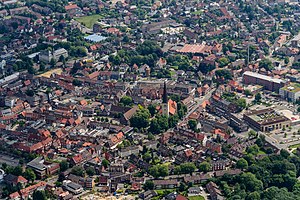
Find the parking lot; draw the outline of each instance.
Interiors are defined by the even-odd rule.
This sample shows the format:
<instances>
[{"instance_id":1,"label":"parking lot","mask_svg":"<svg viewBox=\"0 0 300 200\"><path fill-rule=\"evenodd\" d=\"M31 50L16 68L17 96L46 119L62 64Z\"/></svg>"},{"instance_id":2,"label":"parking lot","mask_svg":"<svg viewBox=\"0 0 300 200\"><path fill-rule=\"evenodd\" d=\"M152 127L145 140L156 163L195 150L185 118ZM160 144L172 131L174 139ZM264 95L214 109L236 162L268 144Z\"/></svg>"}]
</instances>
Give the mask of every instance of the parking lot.
<instances>
[{"instance_id":1,"label":"parking lot","mask_svg":"<svg viewBox=\"0 0 300 200\"><path fill-rule=\"evenodd\" d=\"M17 159L13 157L7 155L1 154L0 155L0 164L3 165L1 164L5 163L10 166L17 166L19 163L19 159Z\"/></svg>"}]
</instances>

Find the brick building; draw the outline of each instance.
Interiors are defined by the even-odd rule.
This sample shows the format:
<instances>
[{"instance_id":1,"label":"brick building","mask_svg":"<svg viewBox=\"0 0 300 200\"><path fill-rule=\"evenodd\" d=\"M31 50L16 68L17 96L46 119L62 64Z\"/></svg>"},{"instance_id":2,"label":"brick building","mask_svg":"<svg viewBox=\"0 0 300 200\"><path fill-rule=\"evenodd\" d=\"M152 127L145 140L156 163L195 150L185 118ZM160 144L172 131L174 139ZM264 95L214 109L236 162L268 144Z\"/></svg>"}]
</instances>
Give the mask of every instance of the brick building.
<instances>
[{"instance_id":1,"label":"brick building","mask_svg":"<svg viewBox=\"0 0 300 200\"><path fill-rule=\"evenodd\" d=\"M264 87L264 89L275 92L279 92L279 89L283 87L284 87L286 82L280 79L275 78L257 73L248 71L243 73L243 80L244 84L260 85Z\"/></svg>"}]
</instances>

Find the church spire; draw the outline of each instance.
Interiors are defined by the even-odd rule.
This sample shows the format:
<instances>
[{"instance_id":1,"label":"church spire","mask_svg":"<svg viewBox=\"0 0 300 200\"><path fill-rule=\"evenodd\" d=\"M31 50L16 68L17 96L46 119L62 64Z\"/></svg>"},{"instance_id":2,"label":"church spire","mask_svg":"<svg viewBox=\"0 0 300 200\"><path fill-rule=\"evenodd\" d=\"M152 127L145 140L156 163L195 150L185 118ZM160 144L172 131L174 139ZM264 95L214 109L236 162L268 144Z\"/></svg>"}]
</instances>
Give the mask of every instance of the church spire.
<instances>
[{"instance_id":1,"label":"church spire","mask_svg":"<svg viewBox=\"0 0 300 200\"><path fill-rule=\"evenodd\" d=\"M168 99L167 92L166 82L164 82L164 86L163 95L163 103L168 103Z\"/></svg>"}]
</instances>

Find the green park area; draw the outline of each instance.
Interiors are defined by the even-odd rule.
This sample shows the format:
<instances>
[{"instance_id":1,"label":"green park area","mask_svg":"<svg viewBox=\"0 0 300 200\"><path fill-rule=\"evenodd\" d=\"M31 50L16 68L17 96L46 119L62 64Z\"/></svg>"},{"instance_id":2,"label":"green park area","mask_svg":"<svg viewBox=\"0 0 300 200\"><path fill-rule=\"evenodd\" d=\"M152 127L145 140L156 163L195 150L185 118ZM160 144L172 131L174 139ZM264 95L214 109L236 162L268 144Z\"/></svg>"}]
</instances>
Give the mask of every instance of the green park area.
<instances>
[{"instance_id":1,"label":"green park area","mask_svg":"<svg viewBox=\"0 0 300 200\"><path fill-rule=\"evenodd\" d=\"M93 15L87 16L75 18L75 20L79 22L88 28L92 28L93 26L102 16L98 14Z\"/></svg>"},{"instance_id":2,"label":"green park area","mask_svg":"<svg viewBox=\"0 0 300 200\"><path fill-rule=\"evenodd\" d=\"M202 200L206 199L202 196L192 196L187 198L190 200Z\"/></svg>"}]
</instances>

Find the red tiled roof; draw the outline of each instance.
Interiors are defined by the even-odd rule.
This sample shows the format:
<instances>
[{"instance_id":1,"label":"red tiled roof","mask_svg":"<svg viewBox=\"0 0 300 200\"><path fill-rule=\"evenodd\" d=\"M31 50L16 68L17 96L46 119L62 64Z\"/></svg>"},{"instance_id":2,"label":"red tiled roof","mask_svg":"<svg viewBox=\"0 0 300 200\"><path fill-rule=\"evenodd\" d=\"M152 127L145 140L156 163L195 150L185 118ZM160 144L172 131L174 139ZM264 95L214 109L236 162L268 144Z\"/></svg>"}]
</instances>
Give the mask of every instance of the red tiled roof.
<instances>
[{"instance_id":1,"label":"red tiled roof","mask_svg":"<svg viewBox=\"0 0 300 200\"><path fill-rule=\"evenodd\" d=\"M119 139L122 139L124 135L122 132L120 132L115 136Z\"/></svg>"},{"instance_id":2,"label":"red tiled roof","mask_svg":"<svg viewBox=\"0 0 300 200\"><path fill-rule=\"evenodd\" d=\"M31 81L29 80L25 80L27 81L24 81L25 86L27 86L31 84Z\"/></svg>"},{"instance_id":3,"label":"red tiled roof","mask_svg":"<svg viewBox=\"0 0 300 200\"><path fill-rule=\"evenodd\" d=\"M83 159L81 154L77 154L79 155L75 155L72 159L76 165L77 164L80 163Z\"/></svg>"},{"instance_id":4,"label":"red tiled roof","mask_svg":"<svg viewBox=\"0 0 300 200\"><path fill-rule=\"evenodd\" d=\"M176 50L179 52L184 53L202 53L205 47L205 45L201 44L185 44L180 50Z\"/></svg>"},{"instance_id":5,"label":"red tiled roof","mask_svg":"<svg viewBox=\"0 0 300 200\"><path fill-rule=\"evenodd\" d=\"M169 113L172 115L174 115L176 112L177 107L177 103L174 101L170 99L168 102L169 109Z\"/></svg>"},{"instance_id":6,"label":"red tiled roof","mask_svg":"<svg viewBox=\"0 0 300 200\"><path fill-rule=\"evenodd\" d=\"M75 4L71 4L73 5L69 5L65 6L65 10L68 10L80 8Z\"/></svg>"}]
</instances>

